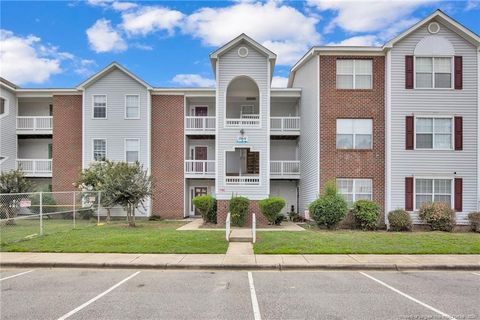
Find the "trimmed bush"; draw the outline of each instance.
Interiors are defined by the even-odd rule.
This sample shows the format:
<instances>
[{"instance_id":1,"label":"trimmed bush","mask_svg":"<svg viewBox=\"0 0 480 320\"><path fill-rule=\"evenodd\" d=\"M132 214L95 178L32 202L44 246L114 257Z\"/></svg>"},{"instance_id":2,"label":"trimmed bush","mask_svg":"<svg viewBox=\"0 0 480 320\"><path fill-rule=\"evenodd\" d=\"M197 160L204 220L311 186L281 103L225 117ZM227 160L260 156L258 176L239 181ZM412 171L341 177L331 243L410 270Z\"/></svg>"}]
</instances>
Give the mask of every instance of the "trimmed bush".
<instances>
[{"instance_id":1,"label":"trimmed bush","mask_svg":"<svg viewBox=\"0 0 480 320\"><path fill-rule=\"evenodd\" d=\"M377 226L378 217L380 212L380 208L374 201L368 200L359 200L354 203L352 211L353 216L357 227L363 230L376 230Z\"/></svg>"},{"instance_id":2,"label":"trimmed bush","mask_svg":"<svg viewBox=\"0 0 480 320\"><path fill-rule=\"evenodd\" d=\"M262 214L263 214L270 224L280 224L283 219L283 217L280 213L285 206L286 202L283 198L277 197L271 197L259 201L259 207Z\"/></svg>"},{"instance_id":3,"label":"trimmed bush","mask_svg":"<svg viewBox=\"0 0 480 320\"><path fill-rule=\"evenodd\" d=\"M389 228L390 231L411 231L412 227L412 223L411 218L409 213L402 209L397 209L392 211L391 210L388 214Z\"/></svg>"},{"instance_id":4,"label":"trimmed bush","mask_svg":"<svg viewBox=\"0 0 480 320\"><path fill-rule=\"evenodd\" d=\"M216 199L210 195L205 195L203 196L198 196L193 198L193 203L195 207L199 210L204 221L205 222L216 223Z\"/></svg>"},{"instance_id":5,"label":"trimmed bush","mask_svg":"<svg viewBox=\"0 0 480 320\"><path fill-rule=\"evenodd\" d=\"M419 214L420 219L424 220L431 228L433 230L448 231L448 232L452 231L455 224L455 212L446 203L440 202L435 203L425 203L420 207Z\"/></svg>"},{"instance_id":6,"label":"trimmed bush","mask_svg":"<svg viewBox=\"0 0 480 320\"><path fill-rule=\"evenodd\" d=\"M472 231L476 232L480 232L480 212L472 212L468 214L468 218L470 221L472 229Z\"/></svg>"},{"instance_id":7,"label":"trimmed bush","mask_svg":"<svg viewBox=\"0 0 480 320\"><path fill-rule=\"evenodd\" d=\"M249 202L250 202L248 198L239 196L235 196L237 197L232 197L229 204L229 211L231 214L231 224L235 226L243 226L245 223L246 217L248 210L249 206Z\"/></svg>"},{"instance_id":8,"label":"trimmed bush","mask_svg":"<svg viewBox=\"0 0 480 320\"><path fill-rule=\"evenodd\" d=\"M332 182L330 182L325 185L324 189L324 193L321 197L314 201L309 205L309 209L310 215L319 226L324 226L330 229L335 228L338 224L345 216L348 210L347 204L343 197L338 193L335 184Z\"/></svg>"}]
</instances>

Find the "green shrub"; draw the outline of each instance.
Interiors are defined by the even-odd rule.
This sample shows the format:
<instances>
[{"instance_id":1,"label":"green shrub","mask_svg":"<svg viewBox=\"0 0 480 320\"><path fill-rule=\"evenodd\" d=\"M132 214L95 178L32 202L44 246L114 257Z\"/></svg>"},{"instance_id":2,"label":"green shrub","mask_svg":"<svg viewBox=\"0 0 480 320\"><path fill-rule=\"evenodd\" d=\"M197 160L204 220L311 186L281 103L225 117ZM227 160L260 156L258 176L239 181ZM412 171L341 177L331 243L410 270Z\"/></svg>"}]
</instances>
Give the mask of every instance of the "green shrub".
<instances>
[{"instance_id":1,"label":"green shrub","mask_svg":"<svg viewBox=\"0 0 480 320\"><path fill-rule=\"evenodd\" d=\"M412 223L411 218L409 213L402 209L397 209L388 213L389 229L391 231L411 231L412 227Z\"/></svg>"},{"instance_id":2,"label":"green shrub","mask_svg":"<svg viewBox=\"0 0 480 320\"><path fill-rule=\"evenodd\" d=\"M245 197L237 196L236 197L232 197L229 204L229 211L231 215L231 224L235 226L242 226L245 224L246 216L248 211L249 205L249 199Z\"/></svg>"},{"instance_id":3,"label":"green shrub","mask_svg":"<svg viewBox=\"0 0 480 320\"><path fill-rule=\"evenodd\" d=\"M262 214L263 214L270 224L276 224L277 221L281 222L283 220L283 216L280 214L281 210L286 206L286 202L283 198L277 197L270 197L259 201L259 207Z\"/></svg>"},{"instance_id":4,"label":"green shrub","mask_svg":"<svg viewBox=\"0 0 480 320\"><path fill-rule=\"evenodd\" d=\"M472 212L468 214L468 218L470 221L472 229L472 231L476 232L480 232L480 212Z\"/></svg>"},{"instance_id":5,"label":"green shrub","mask_svg":"<svg viewBox=\"0 0 480 320\"><path fill-rule=\"evenodd\" d=\"M198 196L193 198L193 203L198 210L199 210L201 214L203 219L205 222L216 223L216 199L210 195L206 195L202 196Z\"/></svg>"},{"instance_id":6,"label":"green shrub","mask_svg":"<svg viewBox=\"0 0 480 320\"><path fill-rule=\"evenodd\" d=\"M348 210L347 204L343 197L339 195L335 186L334 182L330 182L325 185L325 189L324 193L321 197L314 201L310 204L309 209L310 215L319 226L325 226L330 229L335 228L340 221L344 218Z\"/></svg>"},{"instance_id":7,"label":"green shrub","mask_svg":"<svg viewBox=\"0 0 480 320\"><path fill-rule=\"evenodd\" d=\"M455 224L455 213L448 204L441 202L435 203L425 203L420 207L419 214L420 219L424 220L431 228L433 230L448 231L452 231Z\"/></svg>"},{"instance_id":8,"label":"green shrub","mask_svg":"<svg viewBox=\"0 0 480 320\"><path fill-rule=\"evenodd\" d=\"M45 214L57 212L61 211L65 211L65 207L58 207L56 206L57 204L54 198L51 193L41 193L42 197L42 213ZM38 196L36 194L33 198L32 196L30 211L33 213L38 214L40 213L40 193ZM64 217L63 213L61 217ZM70 215L72 215L71 212Z\"/></svg>"},{"instance_id":9,"label":"green shrub","mask_svg":"<svg viewBox=\"0 0 480 320\"><path fill-rule=\"evenodd\" d=\"M374 201L368 200L357 200L353 206L352 213L357 227L363 230L376 230L377 226L378 217L380 213L380 208Z\"/></svg>"}]
</instances>

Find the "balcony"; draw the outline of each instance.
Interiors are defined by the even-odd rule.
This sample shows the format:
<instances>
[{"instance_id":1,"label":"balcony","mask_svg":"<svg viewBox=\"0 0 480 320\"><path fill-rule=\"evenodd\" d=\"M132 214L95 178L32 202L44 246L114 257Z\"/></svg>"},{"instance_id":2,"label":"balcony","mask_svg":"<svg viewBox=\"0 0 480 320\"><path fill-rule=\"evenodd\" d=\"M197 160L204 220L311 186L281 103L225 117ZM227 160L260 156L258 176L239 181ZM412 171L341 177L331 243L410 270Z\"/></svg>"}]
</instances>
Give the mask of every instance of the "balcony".
<instances>
[{"instance_id":1,"label":"balcony","mask_svg":"<svg viewBox=\"0 0 480 320\"><path fill-rule=\"evenodd\" d=\"M216 160L185 160L185 176L188 178L215 178L215 166Z\"/></svg>"},{"instance_id":2,"label":"balcony","mask_svg":"<svg viewBox=\"0 0 480 320\"><path fill-rule=\"evenodd\" d=\"M185 130L187 133L198 134L215 134L216 122L216 118L213 116L185 116Z\"/></svg>"},{"instance_id":3,"label":"balcony","mask_svg":"<svg viewBox=\"0 0 480 320\"><path fill-rule=\"evenodd\" d=\"M53 116L17 116L17 134L52 134L53 124Z\"/></svg>"},{"instance_id":4,"label":"balcony","mask_svg":"<svg viewBox=\"0 0 480 320\"><path fill-rule=\"evenodd\" d=\"M260 177L258 176L227 176L225 179L225 183L228 185L259 185L260 183Z\"/></svg>"},{"instance_id":5,"label":"balcony","mask_svg":"<svg viewBox=\"0 0 480 320\"><path fill-rule=\"evenodd\" d=\"M300 161L270 161L270 175L271 179L300 179Z\"/></svg>"},{"instance_id":6,"label":"balcony","mask_svg":"<svg viewBox=\"0 0 480 320\"><path fill-rule=\"evenodd\" d=\"M17 159L16 164L18 169L22 169L25 174L25 176L30 177L52 177L52 159Z\"/></svg>"},{"instance_id":7,"label":"balcony","mask_svg":"<svg viewBox=\"0 0 480 320\"><path fill-rule=\"evenodd\" d=\"M260 117L259 115L255 115L251 114L253 115L244 115L243 114L241 118L227 118L225 124L226 128L241 128L250 127L248 128L256 127L260 127Z\"/></svg>"},{"instance_id":8,"label":"balcony","mask_svg":"<svg viewBox=\"0 0 480 320\"><path fill-rule=\"evenodd\" d=\"M272 135L300 135L300 117L270 117L270 129Z\"/></svg>"}]
</instances>

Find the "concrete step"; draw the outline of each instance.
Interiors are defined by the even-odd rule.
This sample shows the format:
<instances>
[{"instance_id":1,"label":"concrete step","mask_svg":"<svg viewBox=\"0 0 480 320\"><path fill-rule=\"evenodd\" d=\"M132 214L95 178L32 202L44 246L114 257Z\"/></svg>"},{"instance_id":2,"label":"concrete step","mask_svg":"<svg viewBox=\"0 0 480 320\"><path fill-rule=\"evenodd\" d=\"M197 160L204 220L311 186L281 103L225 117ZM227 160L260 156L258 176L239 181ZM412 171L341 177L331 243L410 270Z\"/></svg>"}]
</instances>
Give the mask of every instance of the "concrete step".
<instances>
[{"instance_id":1,"label":"concrete step","mask_svg":"<svg viewBox=\"0 0 480 320\"><path fill-rule=\"evenodd\" d=\"M234 229L231 231L230 238L230 242L252 242L253 240L252 234L252 230L250 229Z\"/></svg>"}]
</instances>

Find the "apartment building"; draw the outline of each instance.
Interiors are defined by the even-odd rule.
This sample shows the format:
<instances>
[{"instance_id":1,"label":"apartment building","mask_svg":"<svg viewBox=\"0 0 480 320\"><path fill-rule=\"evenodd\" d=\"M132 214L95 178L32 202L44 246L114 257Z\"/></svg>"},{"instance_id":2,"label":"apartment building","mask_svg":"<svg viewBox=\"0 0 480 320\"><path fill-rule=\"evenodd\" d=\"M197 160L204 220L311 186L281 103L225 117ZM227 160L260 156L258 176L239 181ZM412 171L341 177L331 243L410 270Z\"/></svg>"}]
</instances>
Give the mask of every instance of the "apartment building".
<instances>
[{"instance_id":1,"label":"apartment building","mask_svg":"<svg viewBox=\"0 0 480 320\"><path fill-rule=\"evenodd\" d=\"M79 172L93 161L104 160L140 162L156 180L155 198L138 215L160 214L164 218L179 218L197 215L191 199L197 195L212 194L218 199L218 219L221 224L226 217L231 195L243 195L251 200L251 212L258 212L257 201L273 195L287 199L286 213L292 208L308 216L308 204L320 194L326 182L333 181L350 204L359 199L370 199L379 203L385 212L397 208L406 208L417 223L416 209L425 201L441 201L449 203L457 212L458 224L466 223L466 213L477 209L479 198L479 56L480 38L439 10L380 47L314 47L292 68L287 88L270 88L277 55L243 33L210 55L216 86L212 88L155 88L114 62L73 89L22 89L2 78L1 84L0 147L0 170L9 170L19 166L42 188L50 188L56 191L70 190Z\"/></svg>"}]
</instances>

